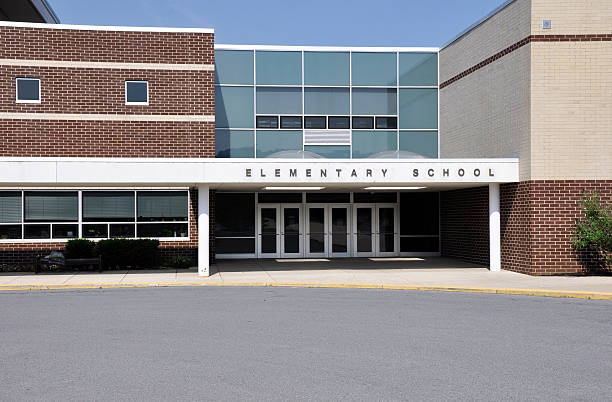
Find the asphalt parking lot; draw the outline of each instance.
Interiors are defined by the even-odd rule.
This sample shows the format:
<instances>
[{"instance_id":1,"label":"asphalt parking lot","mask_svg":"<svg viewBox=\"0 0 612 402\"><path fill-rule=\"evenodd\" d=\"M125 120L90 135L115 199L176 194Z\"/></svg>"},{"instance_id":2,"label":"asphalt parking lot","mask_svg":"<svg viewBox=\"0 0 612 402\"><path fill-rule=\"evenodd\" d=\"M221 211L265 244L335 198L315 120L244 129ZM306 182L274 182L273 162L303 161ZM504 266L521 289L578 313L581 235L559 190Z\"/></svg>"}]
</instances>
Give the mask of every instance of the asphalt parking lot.
<instances>
[{"instance_id":1,"label":"asphalt parking lot","mask_svg":"<svg viewBox=\"0 0 612 402\"><path fill-rule=\"evenodd\" d=\"M1 292L0 297L0 338L1 400L376 400L608 400L612 392L612 302L520 296L387 290L232 287L228 288L171 288Z\"/></svg>"}]
</instances>

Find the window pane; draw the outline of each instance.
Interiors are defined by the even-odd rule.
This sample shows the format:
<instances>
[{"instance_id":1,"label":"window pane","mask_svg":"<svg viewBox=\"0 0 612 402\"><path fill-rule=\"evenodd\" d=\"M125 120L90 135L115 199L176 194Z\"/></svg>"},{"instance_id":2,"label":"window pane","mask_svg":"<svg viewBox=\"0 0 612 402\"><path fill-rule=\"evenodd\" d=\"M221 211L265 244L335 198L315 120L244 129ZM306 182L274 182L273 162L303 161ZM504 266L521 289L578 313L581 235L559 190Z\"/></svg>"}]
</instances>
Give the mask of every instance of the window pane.
<instances>
[{"instance_id":1,"label":"window pane","mask_svg":"<svg viewBox=\"0 0 612 402\"><path fill-rule=\"evenodd\" d=\"M257 116L256 119L256 127L259 128L278 128L278 116Z\"/></svg>"},{"instance_id":2,"label":"window pane","mask_svg":"<svg viewBox=\"0 0 612 402\"><path fill-rule=\"evenodd\" d=\"M328 128L331 129L349 129L350 127L350 118L348 117L339 117L331 116L329 117L328 118Z\"/></svg>"},{"instance_id":3,"label":"window pane","mask_svg":"<svg viewBox=\"0 0 612 402\"><path fill-rule=\"evenodd\" d=\"M110 224L110 236L108 237L115 238L131 238L135 237L135 224Z\"/></svg>"},{"instance_id":4,"label":"window pane","mask_svg":"<svg viewBox=\"0 0 612 402\"><path fill-rule=\"evenodd\" d=\"M409 193L400 193L400 230L402 235L439 235L439 192L411 192Z\"/></svg>"},{"instance_id":5,"label":"window pane","mask_svg":"<svg viewBox=\"0 0 612 402\"><path fill-rule=\"evenodd\" d=\"M55 224L52 229L53 231L53 238L78 238L78 225L74 224Z\"/></svg>"},{"instance_id":6,"label":"window pane","mask_svg":"<svg viewBox=\"0 0 612 402\"><path fill-rule=\"evenodd\" d=\"M352 93L353 105L353 114L376 115L393 115L397 114L397 106L396 91L395 89L361 88L354 88Z\"/></svg>"},{"instance_id":7,"label":"window pane","mask_svg":"<svg viewBox=\"0 0 612 402\"><path fill-rule=\"evenodd\" d=\"M0 223L20 223L22 216L22 206L21 191L2 191L0 194Z\"/></svg>"},{"instance_id":8,"label":"window pane","mask_svg":"<svg viewBox=\"0 0 612 402\"><path fill-rule=\"evenodd\" d=\"M326 115L333 114L346 115L350 114L350 93L349 88L304 88L304 111L308 114L321 114Z\"/></svg>"},{"instance_id":9,"label":"window pane","mask_svg":"<svg viewBox=\"0 0 612 402\"><path fill-rule=\"evenodd\" d=\"M215 138L216 158L250 158L254 157L254 131L250 130L237 130L217 129L215 133Z\"/></svg>"},{"instance_id":10,"label":"window pane","mask_svg":"<svg viewBox=\"0 0 612 402\"><path fill-rule=\"evenodd\" d=\"M0 225L0 239L21 239L22 237L22 226L20 225Z\"/></svg>"},{"instance_id":11,"label":"window pane","mask_svg":"<svg viewBox=\"0 0 612 402\"><path fill-rule=\"evenodd\" d=\"M24 239L46 239L50 238L50 224L45 224L43 225L24 225Z\"/></svg>"},{"instance_id":12,"label":"window pane","mask_svg":"<svg viewBox=\"0 0 612 402\"><path fill-rule=\"evenodd\" d=\"M257 114L302 114L302 93L301 88L273 87L257 87Z\"/></svg>"},{"instance_id":13,"label":"window pane","mask_svg":"<svg viewBox=\"0 0 612 402\"><path fill-rule=\"evenodd\" d=\"M255 236L255 193L216 193L215 204L215 235L218 237L242 237Z\"/></svg>"},{"instance_id":14,"label":"window pane","mask_svg":"<svg viewBox=\"0 0 612 402\"><path fill-rule=\"evenodd\" d=\"M82 227L82 232L83 230L82 236L85 238L104 238L108 237L108 224L84 224Z\"/></svg>"},{"instance_id":15,"label":"window pane","mask_svg":"<svg viewBox=\"0 0 612 402\"><path fill-rule=\"evenodd\" d=\"M309 203L350 203L350 193L306 193L306 202Z\"/></svg>"},{"instance_id":16,"label":"window pane","mask_svg":"<svg viewBox=\"0 0 612 402\"><path fill-rule=\"evenodd\" d=\"M373 129L374 127L374 118L372 117L353 117L353 128L356 129Z\"/></svg>"},{"instance_id":17,"label":"window pane","mask_svg":"<svg viewBox=\"0 0 612 402\"><path fill-rule=\"evenodd\" d=\"M397 132L393 131L352 131L352 158L366 158L383 151L396 150L397 148Z\"/></svg>"},{"instance_id":18,"label":"window pane","mask_svg":"<svg viewBox=\"0 0 612 402\"><path fill-rule=\"evenodd\" d=\"M215 83L226 84L253 84L254 74L253 51L239 50L215 50Z\"/></svg>"},{"instance_id":19,"label":"window pane","mask_svg":"<svg viewBox=\"0 0 612 402\"><path fill-rule=\"evenodd\" d=\"M138 215L138 221L186 221L188 214L188 197L186 191L140 191L137 193Z\"/></svg>"},{"instance_id":20,"label":"window pane","mask_svg":"<svg viewBox=\"0 0 612 402\"><path fill-rule=\"evenodd\" d=\"M400 53L399 60L399 72L400 86L436 86L438 83L438 57L436 53Z\"/></svg>"},{"instance_id":21,"label":"window pane","mask_svg":"<svg viewBox=\"0 0 612 402\"><path fill-rule=\"evenodd\" d=\"M400 128L415 129L437 129L438 119L438 94L437 89L400 89L400 108L399 112L400 124Z\"/></svg>"},{"instance_id":22,"label":"window pane","mask_svg":"<svg viewBox=\"0 0 612 402\"><path fill-rule=\"evenodd\" d=\"M281 116L281 122L280 127L284 129L301 129L302 127L302 117L300 116Z\"/></svg>"},{"instance_id":23,"label":"window pane","mask_svg":"<svg viewBox=\"0 0 612 402\"><path fill-rule=\"evenodd\" d=\"M397 203L397 192L380 192L374 193L366 192L368 193L362 192L354 192L354 203Z\"/></svg>"},{"instance_id":24,"label":"window pane","mask_svg":"<svg viewBox=\"0 0 612 402\"><path fill-rule=\"evenodd\" d=\"M439 237L400 237L400 252L439 252Z\"/></svg>"},{"instance_id":25,"label":"window pane","mask_svg":"<svg viewBox=\"0 0 612 402\"><path fill-rule=\"evenodd\" d=\"M132 82L128 81L126 84L126 89L127 93L126 98L126 102L133 102L144 103L148 102L148 89L147 91L148 83L146 82Z\"/></svg>"},{"instance_id":26,"label":"window pane","mask_svg":"<svg viewBox=\"0 0 612 402\"><path fill-rule=\"evenodd\" d=\"M25 192L25 222L45 222L78 221L78 192L48 192L42 191L40 192Z\"/></svg>"},{"instance_id":27,"label":"window pane","mask_svg":"<svg viewBox=\"0 0 612 402\"><path fill-rule=\"evenodd\" d=\"M352 85L361 86L395 86L397 81L396 76L396 53L368 53L352 52Z\"/></svg>"},{"instance_id":28,"label":"window pane","mask_svg":"<svg viewBox=\"0 0 612 402\"><path fill-rule=\"evenodd\" d=\"M40 100L40 81L37 79L17 79L17 100L23 100L36 101Z\"/></svg>"},{"instance_id":29,"label":"window pane","mask_svg":"<svg viewBox=\"0 0 612 402\"><path fill-rule=\"evenodd\" d=\"M282 131L276 130L257 130L256 155L257 158L261 158L266 157L280 151L293 150L302 150L302 130L290 131L286 130Z\"/></svg>"},{"instance_id":30,"label":"window pane","mask_svg":"<svg viewBox=\"0 0 612 402\"><path fill-rule=\"evenodd\" d=\"M302 203L302 192L286 193L268 192L270 193L258 193L258 203Z\"/></svg>"},{"instance_id":31,"label":"window pane","mask_svg":"<svg viewBox=\"0 0 612 402\"><path fill-rule=\"evenodd\" d=\"M376 117L376 129L396 129L397 127L397 118L395 117Z\"/></svg>"},{"instance_id":32,"label":"window pane","mask_svg":"<svg viewBox=\"0 0 612 402\"><path fill-rule=\"evenodd\" d=\"M84 191L82 195L83 209L83 222L133 221L135 217L134 191Z\"/></svg>"},{"instance_id":33,"label":"window pane","mask_svg":"<svg viewBox=\"0 0 612 402\"><path fill-rule=\"evenodd\" d=\"M304 85L328 85L341 86L350 84L350 54L347 52L304 52Z\"/></svg>"},{"instance_id":34,"label":"window pane","mask_svg":"<svg viewBox=\"0 0 612 402\"><path fill-rule=\"evenodd\" d=\"M326 158L350 158L350 146L332 145L310 145L304 147L306 151L312 152L322 156Z\"/></svg>"},{"instance_id":35,"label":"window pane","mask_svg":"<svg viewBox=\"0 0 612 402\"><path fill-rule=\"evenodd\" d=\"M139 238L146 237L175 237L179 238L183 237L188 237L188 223L156 223L152 224L140 223L137 226L137 233Z\"/></svg>"},{"instance_id":36,"label":"window pane","mask_svg":"<svg viewBox=\"0 0 612 402\"><path fill-rule=\"evenodd\" d=\"M255 253L255 238L215 238L215 250L217 254L250 254Z\"/></svg>"},{"instance_id":37,"label":"window pane","mask_svg":"<svg viewBox=\"0 0 612 402\"><path fill-rule=\"evenodd\" d=\"M304 119L304 124L306 129L325 129L326 127L326 117L324 116L306 116Z\"/></svg>"},{"instance_id":38,"label":"window pane","mask_svg":"<svg viewBox=\"0 0 612 402\"><path fill-rule=\"evenodd\" d=\"M302 63L301 56L301 52L256 51L256 83L260 85L302 85L302 73L301 69Z\"/></svg>"},{"instance_id":39,"label":"window pane","mask_svg":"<svg viewBox=\"0 0 612 402\"><path fill-rule=\"evenodd\" d=\"M254 112L253 87L217 87L215 89L215 117L216 127L233 128L254 128Z\"/></svg>"},{"instance_id":40,"label":"window pane","mask_svg":"<svg viewBox=\"0 0 612 402\"><path fill-rule=\"evenodd\" d=\"M438 158L438 135L437 131L419 132L421 131L400 131L400 150L412 152L428 158Z\"/></svg>"}]
</instances>

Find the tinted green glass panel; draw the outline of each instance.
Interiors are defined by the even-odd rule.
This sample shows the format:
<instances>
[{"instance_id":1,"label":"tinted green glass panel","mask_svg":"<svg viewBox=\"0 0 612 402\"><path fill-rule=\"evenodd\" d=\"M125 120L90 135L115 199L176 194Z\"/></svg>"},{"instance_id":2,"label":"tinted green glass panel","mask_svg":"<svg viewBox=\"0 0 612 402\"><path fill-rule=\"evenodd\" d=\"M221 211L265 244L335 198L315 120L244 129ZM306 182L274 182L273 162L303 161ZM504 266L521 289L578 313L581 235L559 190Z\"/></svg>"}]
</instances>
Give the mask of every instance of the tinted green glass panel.
<instances>
[{"instance_id":1,"label":"tinted green glass panel","mask_svg":"<svg viewBox=\"0 0 612 402\"><path fill-rule=\"evenodd\" d=\"M301 52L287 52L265 51L256 51L256 83L259 85L301 85L302 81L302 67Z\"/></svg>"},{"instance_id":2,"label":"tinted green glass panel","mask_svg":"<svg viewBox=\"0 0 612 402\"><path fill-rule=\"evenodd\" d=\"M349 88L305 88L304 99L305 114L341 115L346 115L350 114L350 93Z\"/></svg>"},{"instance_id":3,"label":"tinted green glass panel","mask_svg":"<svg viewBox=\"0 0 612 402\"><path fill-rule=\"evenodd\" d=\"M254 78L254 72L253 51L239 50L215 50L215 83L219 84L253 84Z\"/></svg>"},{"instance_id":4,"label":"tinted green glass panel","mask_svg":"<svg viewBox=\"0 0 612 402\"><path fill-rule=\"evenodd\" d=\"M432 131L425 132L417 131L400 131L400 150L412 152L428 158L438 158L438 131Z\"/></svg>"},{"instance_id":5,"label":"tinted green glass panel","mask_svg":"<svg viewBox=\"0 0 612 402\"><path fill-rule=\"evenodd\" d=\"M93 222L126 221L133 221L135 217L135 206L134 199L135 195L133 191L84 191L82 194L82 213L83 221Z\"/></svg>"},{"instance_id":6,"label":"tinted green glass panel","mask_svg":"<svg viewBox=\"0 0 612 402\"><path fill-rule=\"evenodd\" d=\"M22 200L20 191L4 191L0 193L0 223L20 223L22 215Z\"/></svg>"},{"instance_id":7,"label":"tinted green glass panel","mask_svg":"<svg viewBox=\"0 0 612 402\"><path fill-rule=\"evenodd\" d=\"M305 85L326 85L341 86L350 84L350 54L347 52L304 52L304 81Z\"/></svg>"},{"instance_id":8,"label":"tinted green glass panel","mask_svg":"<svg viewBox=\"0 0 612 402\"><path fill-rule=\"evenodd\" d=\"M254 112L253 87L217 87L215 89L215 117L216 127L229 128L229 127L238 128L253 128L254 124Z\"/></svg>"},{"instance_id":9,"label":"tinted green glass panel","mask_svg":"<svg viewBox=\"0 0 612 402\"><path fill-rule=\"evenodd\" d=\"M304 147L305 151L313 152L322 156L326 158L350 158L350 146L334 145L312 145Z\"/></svg>"},{"instance_id":10,"label":"tinted green glass panel","mask_svg":"<svg viewBox=\"0 0 612 402\"><path fill-rule=\"evenodd\" d=\"M400 89L400 97L399 101L400 105L399 115L400 121L400 129L437 129L438 121L438 93L437 89Z\"/></svg>"},{"instance_id":11,"label":"tinted green glass panel","mask_svg":"<svg viewBox=\"0 0 612 402\"><path fill-rule=\"evenodd\" d=\"M352 85L357 86L395 86L397 81L396 72L397 62L396 53L376 53L354 52L352 55Z\"/></svg>"},{"instance_id":12,"label":"tinted green glass panel","mask_svg":"<svg viewBox=\"0 0 612 402\"><path fill-rule=\"evenodd\" d=\"M266 157L277 152L289 150L302 150L302 130L257 130L256 153L256 158L261 158Z\"/></svg>"},{"instance_id":13,"label":"tinted green glass panel","mask_svg":"<svg viewBox=\"0 0 612 402\"><path fill-rule=\"evenodd\" d=\"M401 53L399 57L399 72L400 86L436 86L438 83L438 57L436 53Z\"/></svg>"},{"instance_id":14,"label":"tinted green glass panel","mask_svg":"<svg viewBox=\"0 0 612 402\"><path fill-rule=\"evenodd\" d=\"M384 131L379 130L375 131L352 131L352 158L366 158L383 151L396 150L397 148L397 131Z\"/></svg>"},{"instance_id":15,"label":"tinted green glass panel","mask_svg":"<svg viewBox=\"0 0 612 402\"><path fill-rule=\"evenodd\" d=\"M393 115L397 114L397 108L396 89L371 88L353 88L352 95L353 101L352 105L353 109L353 115Z\"/></svg>"},{"instance_id":16,"label":"tinted green glass panel","mask_svg":"<svg viewBox=\"0 0 612 402\"><path fill-rule=\"evenodd\" d=\"M254 131L248 130L229 130L217 129L215 133L215 138L216 158L254 158Z\"/></svg>"},{"instance_id":17,"label":"tinted green glass panel","mask_svg":"<svg viewBox=\"0 0 612 402\"><path fill-rule=\"evenodd\" d=\"M302 95L301 88L281 87L258 87L257 90L257 107L256 105L257 114L302 114Z\"/></svg>"},{"instance_id":18,"label":"tinted green glass panel","mask_svg":"<svg viewBox=\"0 0 612 402\"><path fill-rule=\"evenodd\" d=\"M137 201L138 221L186 221L188 218L188 198L187 191L137 191Z\"/></svg>"},{"instance_id":19,"label":"tinted green glass panel","mask_svg":"<svg viewBox=\"0 0 612 402\"><path fill-rule=\"evenodd\" d=\"M25 197L24 206L25 204L25 222L47 222L78 221L78 195L77 191L71 192L33 191L24 193Z\"/></svg>"}]
</instances>

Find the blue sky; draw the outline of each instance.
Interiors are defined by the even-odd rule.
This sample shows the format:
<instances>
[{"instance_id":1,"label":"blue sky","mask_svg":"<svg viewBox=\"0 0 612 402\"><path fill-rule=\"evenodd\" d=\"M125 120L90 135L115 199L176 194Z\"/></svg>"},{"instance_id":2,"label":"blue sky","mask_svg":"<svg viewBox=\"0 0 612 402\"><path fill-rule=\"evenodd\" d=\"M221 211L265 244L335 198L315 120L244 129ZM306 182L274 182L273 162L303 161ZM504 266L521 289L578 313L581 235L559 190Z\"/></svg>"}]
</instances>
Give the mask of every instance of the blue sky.
<instances>
[{"instance_id":1,"label":"blue sky","mask_svg":"<svg viewBox=\"0 0 612 402\"><path fill-rule=\"evenodd\" d=\"M460 32L501 4L503 0L359 0L348 1L320 0L293 1L287 0L227 0L223 1L189 0L49 0L62 23L71 24L193 27L215 28L216 43L296 45L365 46L442 46Z\"/></svg>"}]
</instances>

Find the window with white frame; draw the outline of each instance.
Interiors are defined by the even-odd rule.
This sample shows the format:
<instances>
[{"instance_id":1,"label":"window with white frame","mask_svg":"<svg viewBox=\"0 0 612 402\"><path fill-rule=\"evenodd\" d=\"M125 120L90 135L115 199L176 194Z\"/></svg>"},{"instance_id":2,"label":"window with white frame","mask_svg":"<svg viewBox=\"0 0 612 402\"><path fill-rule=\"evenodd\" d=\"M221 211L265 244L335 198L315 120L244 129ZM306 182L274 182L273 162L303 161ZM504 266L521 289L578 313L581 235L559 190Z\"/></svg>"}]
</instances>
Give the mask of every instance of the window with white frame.
<instances>
[{"instance_id":1,"label":"window with white frame","mask_svg":"<svg viewBox=\"0 0 612 402\"><path fill-rule=\"evenodd\" d=\"M188 208L189 202L188 191L184 190L147 191L131 190L72 190L58 191L13 190L0 192L0 240L14 240L67 239L80 237L96 239L111 238L189 238ZM79 212L79 198L82 204Z\"/></svg>"},{"instance_id":2,"label":"window with white frame","mask_svg":"<svg viewBox=\"0 0 612 402\"><path fill-rule=\"evenodd\" d=\"M125 105L149 105L149 90L148 81L125 81Z\"/></svg>"},{"instance_id":3,"label":"window with white frame","mask_svg":"<svg viewBox=\"0 0 612 402\"><path fill-rule=\"evenodd\" d=\"M16 103L41 103L40 79L36 78L16 78Z\"/></svg>"}]
</instances>

